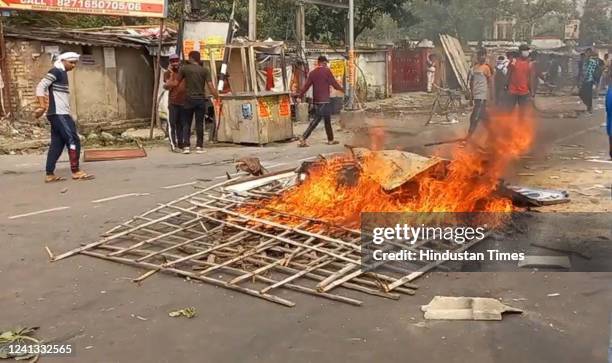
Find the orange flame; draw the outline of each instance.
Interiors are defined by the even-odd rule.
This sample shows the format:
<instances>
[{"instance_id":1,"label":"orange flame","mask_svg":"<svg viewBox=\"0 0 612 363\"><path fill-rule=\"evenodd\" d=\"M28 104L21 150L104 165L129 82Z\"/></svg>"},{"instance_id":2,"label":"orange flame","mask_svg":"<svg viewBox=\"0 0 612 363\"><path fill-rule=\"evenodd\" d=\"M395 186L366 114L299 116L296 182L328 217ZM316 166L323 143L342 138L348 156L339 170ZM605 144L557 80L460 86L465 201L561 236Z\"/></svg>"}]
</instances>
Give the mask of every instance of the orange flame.
<instances>
[{"instance_id":1,"label":"orange flame","mask_svg":"<svg viewBox=\"0 0 612 363\"><path fill-rule=\"evenodd\" d=\"M359 226L361 212L510 212L514 207L509 199L495 195L500 179L511 163L517 159L530 148L534 133L532 116L518 117L517 113L510 115L492 115L490 120L473 138L465 147L457 145L452 148L452 156L445 175L441 176L424 173L414 178L410 188L401 187L390 193L385 191L376 180L387 177L390 171L382 169L374 157L367 157L362 161L360 176L354 185L344 185L338 183L337 173L343 164L352 160L352 156L348 154L331 159L310 171L309 177L300 185L270 200L263 202L262 208L249 208L248 213L268 217L271 209L289 214L318 219L335 224L354 227ZM381 137L381 128L372 132L375 149L380 145ZM284 223L299 223L298 219L282 218Z\"/></svg>"}]
</instances>

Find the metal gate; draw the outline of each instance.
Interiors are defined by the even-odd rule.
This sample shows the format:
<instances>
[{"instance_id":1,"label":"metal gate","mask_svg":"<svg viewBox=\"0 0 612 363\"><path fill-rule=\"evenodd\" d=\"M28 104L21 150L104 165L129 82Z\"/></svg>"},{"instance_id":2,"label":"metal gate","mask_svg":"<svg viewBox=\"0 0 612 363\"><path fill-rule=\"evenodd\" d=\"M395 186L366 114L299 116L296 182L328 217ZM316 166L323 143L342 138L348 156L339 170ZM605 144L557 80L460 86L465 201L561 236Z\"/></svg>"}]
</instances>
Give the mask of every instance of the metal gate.
<instances>
[{"instance_id":1,"label":"metal gate","mask_svg":"<svg viewBox=\"0 0 612 363\"><path fill-rule=\"evenodd\" d=\"M426 74L426 64L427 50L422 48L413 49L405 48L394 48L392 54L392 89L393 93L397 93L415 91L425 91L427 87Z\"/></svg>"}]
</instances>

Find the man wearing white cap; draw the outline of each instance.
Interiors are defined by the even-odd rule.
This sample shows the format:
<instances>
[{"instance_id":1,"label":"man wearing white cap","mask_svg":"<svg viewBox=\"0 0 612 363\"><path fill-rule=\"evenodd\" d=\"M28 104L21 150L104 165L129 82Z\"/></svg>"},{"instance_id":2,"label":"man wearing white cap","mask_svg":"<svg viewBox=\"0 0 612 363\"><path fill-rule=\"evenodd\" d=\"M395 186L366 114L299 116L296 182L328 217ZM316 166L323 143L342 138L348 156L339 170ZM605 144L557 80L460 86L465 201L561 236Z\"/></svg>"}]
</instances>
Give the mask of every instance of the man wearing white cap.
<instances>
[{"instance_id":1,"label":"man wearing white cap","mask_svg":"<svg viewBox=\"0 0 612 363\"><path fill-rule=\"evenodd\" d=\"M65 147L67 147L73 180L89 180L95 177L79 169L80 142L75 123L70 114L70 102L68 78L67 72L75 68L80 56L73 52L67 52L59 55L52 69L45 75L36 88L36 94L39 105L34 114L37 119L46 112L51 128L51 140L46 163L46 183L66 180L54 174L56 163Z\"/></svg>"}]
</instances>

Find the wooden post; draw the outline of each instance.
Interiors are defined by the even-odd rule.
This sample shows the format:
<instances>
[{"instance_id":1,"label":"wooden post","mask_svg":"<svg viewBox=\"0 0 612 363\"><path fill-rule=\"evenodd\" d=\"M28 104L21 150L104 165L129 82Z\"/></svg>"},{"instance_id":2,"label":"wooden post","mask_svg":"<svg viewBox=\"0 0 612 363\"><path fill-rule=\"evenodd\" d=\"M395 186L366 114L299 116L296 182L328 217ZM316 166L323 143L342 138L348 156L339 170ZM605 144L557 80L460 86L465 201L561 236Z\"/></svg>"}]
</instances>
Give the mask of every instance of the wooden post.
<instances>
[{"instance_id":1,"label":"wooden post","mask_svg":"<svg viewBox=\"0 0 612 363\"><path fill-rule=\"evenodd\" d=\"M154 82L152 102L151 120L150 129L150 139L153 139L153 133L156 122L159 126L158 111L159 101L158 97L160 72L160 60L162 48L164 27L164 23L165 19L161 18L160 27L158 49L155 62L154 63Z\"/></svg>"}]
</instances>

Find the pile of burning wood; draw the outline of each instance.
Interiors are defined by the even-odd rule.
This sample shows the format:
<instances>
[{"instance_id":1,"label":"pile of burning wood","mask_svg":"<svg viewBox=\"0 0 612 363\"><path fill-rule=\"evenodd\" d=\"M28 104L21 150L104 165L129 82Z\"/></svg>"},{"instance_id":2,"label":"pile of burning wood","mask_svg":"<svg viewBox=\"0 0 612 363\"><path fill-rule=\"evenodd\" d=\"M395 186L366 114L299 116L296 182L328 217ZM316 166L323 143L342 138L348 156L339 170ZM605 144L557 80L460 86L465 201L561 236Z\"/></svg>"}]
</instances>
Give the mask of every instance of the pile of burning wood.
<instances>
[{"instance_id":1,"label":"pile of burning wood","mask_svg":"<svg viewBox=\"0 0 612 363\"><path fill-rule=\"evenodd\" d=\"M456 148L450 160L430 158L395 150L373 151L366 149L355 149L332 158L305 163L298 169L225 182L182 197L141 214L107 232L102 239L55 257L59 260L79 253L103 259L135 266L148 270L134 280L140 282L159 272L169 273L233 290L287 306L295 304L277 291L286 289L360 306L361 302L349 290L390 299L399 299L401 295L413 295L417 286L412 282L443 262L439 261L417 265L408 272L374 270L364 263L360 218L362 212L508 212L513 210L512 200L499 192L499 181L509 163L520 156L529 147L531 140L523 124L501 120L500 137L489 136L489 155L482 156L482 145L476 148ZM423 241L407 248L415 251L449 249L459 252L470 248L472 244L445 246L435 241ZM252 169L257 163L244 162L236 167Z\"/></svg>"}]
</instances>

